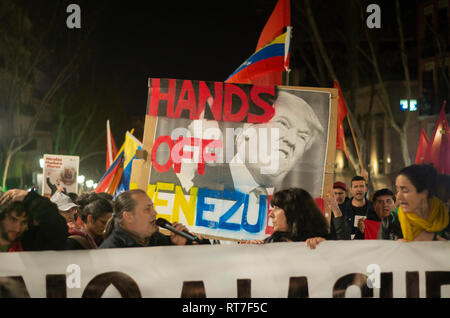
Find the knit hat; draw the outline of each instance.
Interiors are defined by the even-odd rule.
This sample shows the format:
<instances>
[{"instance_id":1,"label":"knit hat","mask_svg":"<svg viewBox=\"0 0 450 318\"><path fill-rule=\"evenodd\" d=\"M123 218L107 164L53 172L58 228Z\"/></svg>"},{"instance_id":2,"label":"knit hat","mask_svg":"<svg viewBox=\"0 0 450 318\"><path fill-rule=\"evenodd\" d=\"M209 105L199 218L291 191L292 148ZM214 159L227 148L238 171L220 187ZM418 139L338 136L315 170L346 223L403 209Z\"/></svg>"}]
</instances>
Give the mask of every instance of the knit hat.
<instances>
[{"instance_id":1,"label":"knit hat","mask_svg":"<svg viewBox=\"0 0 450 318\"><path fill-rule=\"evenodd\" d=\"M55 203L60 211L66 211L74 207L78 207L78 205L74 203L73 202L69 196L61 192L56 192L50 199L51 202Z\"/></svg>"}]
</instances>

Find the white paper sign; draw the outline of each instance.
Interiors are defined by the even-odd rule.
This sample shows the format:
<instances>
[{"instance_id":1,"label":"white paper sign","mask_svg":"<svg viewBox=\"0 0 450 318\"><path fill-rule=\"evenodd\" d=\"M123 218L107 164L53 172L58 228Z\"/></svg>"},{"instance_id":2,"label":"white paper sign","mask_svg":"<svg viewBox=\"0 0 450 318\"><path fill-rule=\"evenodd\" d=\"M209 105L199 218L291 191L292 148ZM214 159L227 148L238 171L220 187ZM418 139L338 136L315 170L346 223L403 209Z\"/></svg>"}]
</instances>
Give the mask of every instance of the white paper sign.
<instances>
[{"instance_id":1,"label":"white paper sign","mask_svg":"<svg viewBox=\"0 0 450 318\"><path fill-rule=\"evenodd\" d=\"M69 156L45 154L44 157L44 162L42 186L42 195L49 197L56 191L63 191L67 193L71 192L76 193L78 192L78 184L77 179L79 167L79 156Z\"/></svg>"},{"instance_id":2,"label":"white paper sign","mask_svg":"<svg viewBox=\"0 0 450 318\"><path fill-rule=\"evenodd\" d=\"M359 215L355 215L354 222L354 227L358 227L359 220L363 219L364 221L366 218L366 216Z\"/></svg>"}]
</instances>

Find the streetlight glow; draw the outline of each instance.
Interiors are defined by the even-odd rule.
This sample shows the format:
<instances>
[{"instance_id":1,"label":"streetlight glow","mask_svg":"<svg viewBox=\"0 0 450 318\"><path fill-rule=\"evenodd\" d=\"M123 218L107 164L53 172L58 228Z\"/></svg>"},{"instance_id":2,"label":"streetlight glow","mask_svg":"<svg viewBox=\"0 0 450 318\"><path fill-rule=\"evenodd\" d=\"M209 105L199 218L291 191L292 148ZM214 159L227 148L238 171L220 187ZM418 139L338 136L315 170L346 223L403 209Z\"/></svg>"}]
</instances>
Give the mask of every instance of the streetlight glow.
<instances>
[{"instance_id":1,"label":"streetlight glow","mask_svg":"<svg viewBox=\"0 0 450 318\"><path fill-rule=\"evenodd\" d=\"M85 177L84 175L80 175L77 177L77 181L79 184L83 184L85 181Z\"/></svg>"}]
</instances>

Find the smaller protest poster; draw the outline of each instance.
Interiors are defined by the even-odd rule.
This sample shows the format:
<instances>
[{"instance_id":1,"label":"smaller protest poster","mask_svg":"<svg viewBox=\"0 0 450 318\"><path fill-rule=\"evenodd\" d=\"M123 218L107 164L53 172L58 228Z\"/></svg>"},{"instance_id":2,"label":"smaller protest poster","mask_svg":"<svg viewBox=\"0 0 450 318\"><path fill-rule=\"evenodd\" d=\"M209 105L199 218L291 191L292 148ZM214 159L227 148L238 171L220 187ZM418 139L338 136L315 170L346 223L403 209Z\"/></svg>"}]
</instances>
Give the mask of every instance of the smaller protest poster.
<instances>
[{"instance_id":1,"label":"smaller protest poster","mask_svg":"<svg viewBox=\"0 0 450 318\"><path fill-rule=\"evenodd\" d=\"M52 196L55 192L60 191L67 193L78 193L78 184L77 179L79 167L79 157L77 156L54 155L50 154L45 154L44 157L43 180L42 191L42 195L48 197Z\"/></svg>"}]
</instances>

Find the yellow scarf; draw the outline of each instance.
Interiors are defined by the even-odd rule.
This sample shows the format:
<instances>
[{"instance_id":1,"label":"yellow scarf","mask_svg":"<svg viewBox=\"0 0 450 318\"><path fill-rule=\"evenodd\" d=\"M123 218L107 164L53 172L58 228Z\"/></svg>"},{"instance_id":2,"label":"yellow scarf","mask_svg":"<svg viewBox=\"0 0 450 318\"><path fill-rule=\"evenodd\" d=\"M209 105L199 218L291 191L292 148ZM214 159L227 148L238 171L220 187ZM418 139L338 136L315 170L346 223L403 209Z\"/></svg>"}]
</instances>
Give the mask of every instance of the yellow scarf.
<instances>
[{"instance_id":1,"label":"yellow scarf","mask_svg":"<svg viewBox=\"0 0 450 318\"><path fill-rule=\"evenodd\" d=\"M403 235L406 240L412 241L423 231L432 233L439 232L446 228L449 222L449 214L443 202L434 196L428 200L428 203L430 212L428 218L424 219L420 217L414 212L406 213L403 212L401 206L399 206L398 213L400 223Z\"/></svg>"}]
</instances>

